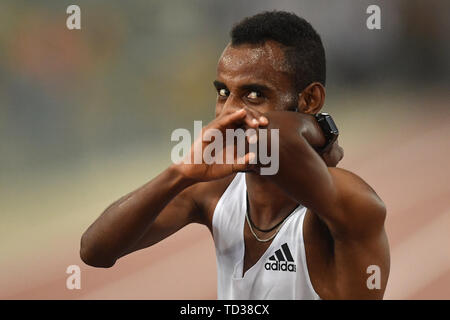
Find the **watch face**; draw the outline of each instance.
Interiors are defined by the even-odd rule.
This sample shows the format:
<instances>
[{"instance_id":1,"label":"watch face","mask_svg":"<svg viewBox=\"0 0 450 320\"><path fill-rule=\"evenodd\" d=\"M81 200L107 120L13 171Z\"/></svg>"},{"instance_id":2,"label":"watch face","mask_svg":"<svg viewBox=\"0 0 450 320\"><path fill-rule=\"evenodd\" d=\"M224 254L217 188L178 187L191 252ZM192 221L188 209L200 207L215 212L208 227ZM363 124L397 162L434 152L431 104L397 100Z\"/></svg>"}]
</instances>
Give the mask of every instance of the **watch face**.
<instances>
[{"instance_id":1,"label":"watch face","mask_svg":"<svg viewBox=\"0 0 450 320\"><path fill-rule=\"evenodd\" d=\"M336 135L340 134L339 133L338 129L333 119L330 115L327 114L325 117L325 120L329 128L330 135L331 134Z\"/></svg>"},{"instance_id":2,"label":"watch face","mask_svg":"<svg viewBox=\"0 0 450 320\"><path fill-rule=\"evenodd\" d=\"M324 134L329 138L334 137L332 136L337 136L339 133L338 129L332 117L332 116L327 113L320 113L316 115L316 118L318 122L321 127Z\"/></svg>"}]
</instances>

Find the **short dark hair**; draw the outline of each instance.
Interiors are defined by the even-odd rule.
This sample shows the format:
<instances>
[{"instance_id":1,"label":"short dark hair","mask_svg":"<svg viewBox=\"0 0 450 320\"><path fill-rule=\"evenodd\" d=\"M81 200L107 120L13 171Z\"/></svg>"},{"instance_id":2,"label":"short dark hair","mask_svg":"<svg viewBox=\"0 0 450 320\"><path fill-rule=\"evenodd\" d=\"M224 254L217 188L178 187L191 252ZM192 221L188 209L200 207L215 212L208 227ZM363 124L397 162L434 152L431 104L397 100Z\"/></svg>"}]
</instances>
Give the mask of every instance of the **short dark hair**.
<instances>
[{"instance_id":1,"label":"short dark hair","mask_svg":"<svg viewBox=\"0 0 450 320\"><path fill-rule=\"evenodd\" d=\"M244 19L233 27L230 33L232 46L238 46L242 44L263 44L268 40L272 40L282 44L286 61L294 76L294 85L296 90L301 91L307 86L313 82L319 82L325 86L326 76L326 70L325 51L320 36L308 22L295 14L282 11L266 11Z\"/></svg>"}]
</instances>

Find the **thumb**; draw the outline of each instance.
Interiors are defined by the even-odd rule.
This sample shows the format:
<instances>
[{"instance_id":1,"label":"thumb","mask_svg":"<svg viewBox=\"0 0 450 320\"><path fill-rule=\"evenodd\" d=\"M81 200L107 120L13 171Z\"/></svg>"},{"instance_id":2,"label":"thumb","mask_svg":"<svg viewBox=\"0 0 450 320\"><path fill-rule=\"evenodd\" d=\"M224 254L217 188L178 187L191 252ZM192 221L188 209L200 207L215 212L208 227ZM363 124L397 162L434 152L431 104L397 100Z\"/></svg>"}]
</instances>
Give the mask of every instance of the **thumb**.
<instances>
[{"instance_id":1,"label":"thumb","mask_svg":"<svg viewBox=\"0 0 450 320\"><path fill-rule=\"evenodd\" d=\"M251 153L247 153L244 157L237 158L237 162L232 164L232 171L234 172L238 172L247 171L253 166L251 165L256 165L256 154L253 152L249 152Z\"/></svg>"}]
</instances>

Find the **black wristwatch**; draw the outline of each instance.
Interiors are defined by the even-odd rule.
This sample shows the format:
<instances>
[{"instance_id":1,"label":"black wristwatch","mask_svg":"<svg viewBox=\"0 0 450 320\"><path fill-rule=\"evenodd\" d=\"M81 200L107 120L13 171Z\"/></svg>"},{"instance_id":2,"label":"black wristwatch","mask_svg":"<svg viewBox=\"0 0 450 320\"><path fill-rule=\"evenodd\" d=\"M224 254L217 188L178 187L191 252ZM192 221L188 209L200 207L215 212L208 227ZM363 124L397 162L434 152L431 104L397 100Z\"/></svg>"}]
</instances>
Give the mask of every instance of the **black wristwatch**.
<instances>
[{"instance_id":1,"label":"black wristwatch","mask_svg":"<svg viewBox=\"0 0 450 320\"><path fill-rule=\"evenodd\" d=\"M320 127L321 128L326 140L326 142L324 146L318 149L318 153L323 153L329 150L329 149L336 140L338 138L339 132L337 127L332 117L327 113L319 113L314 115Z\"/></svg>"}]
</instances>

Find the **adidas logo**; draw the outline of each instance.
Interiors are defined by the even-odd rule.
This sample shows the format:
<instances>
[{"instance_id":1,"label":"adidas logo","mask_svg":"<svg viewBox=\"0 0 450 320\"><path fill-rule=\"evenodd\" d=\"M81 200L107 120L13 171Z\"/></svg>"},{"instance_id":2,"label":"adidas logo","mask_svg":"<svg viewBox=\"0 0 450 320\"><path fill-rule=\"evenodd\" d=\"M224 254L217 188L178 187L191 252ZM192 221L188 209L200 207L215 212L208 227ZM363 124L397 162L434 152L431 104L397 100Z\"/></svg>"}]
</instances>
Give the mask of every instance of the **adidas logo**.
<instances>
[{"instance_id":1,"label":"adidas logo","mask_svg":"<svg viewBox=\"0 0 450 320\"><path fill-rule=\"evenodd\" d=\"M285 242L281 247L281 249L275 250L275 254L269 257L269 262L265 263L265 269L268 270L279 271L283 271L296 272L296 265L293 258L288 246Z\"/></svg>"}]
</instances>

